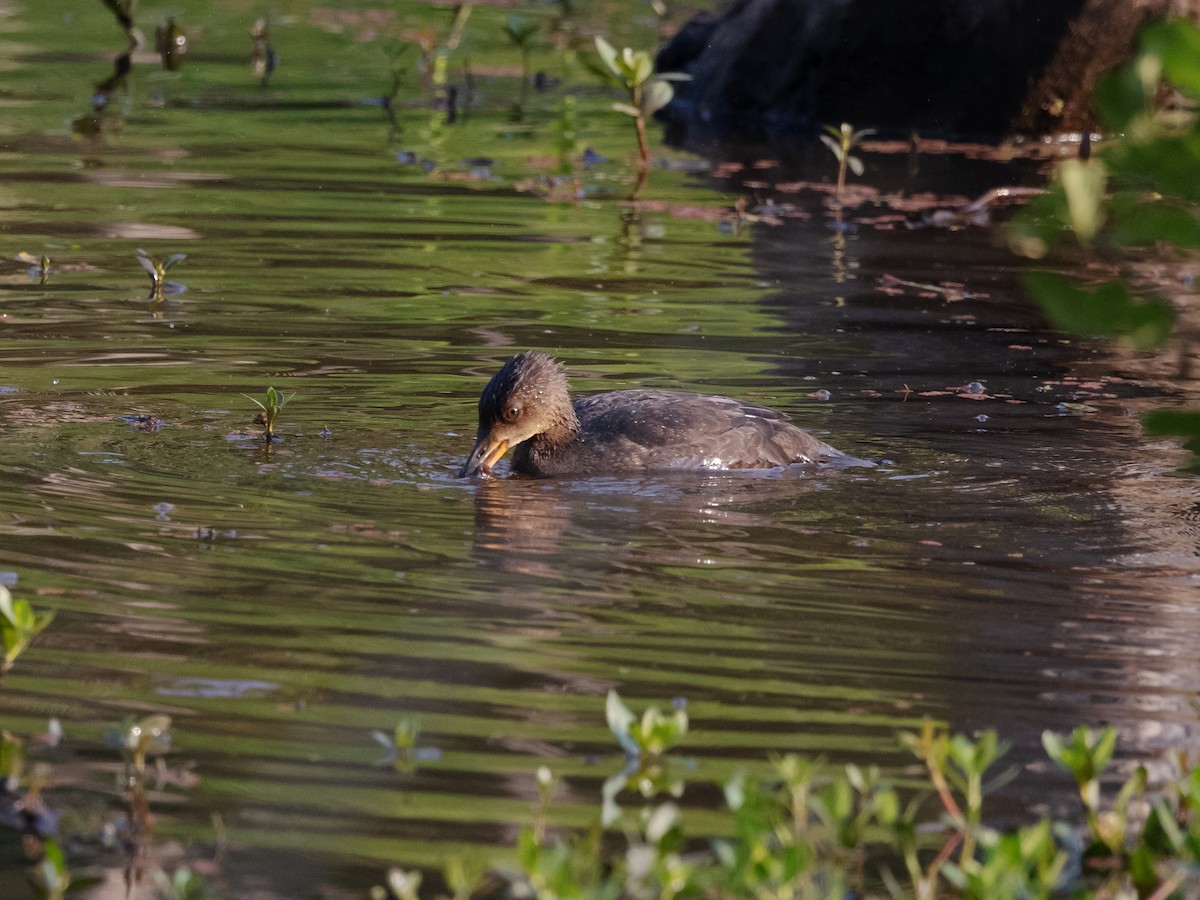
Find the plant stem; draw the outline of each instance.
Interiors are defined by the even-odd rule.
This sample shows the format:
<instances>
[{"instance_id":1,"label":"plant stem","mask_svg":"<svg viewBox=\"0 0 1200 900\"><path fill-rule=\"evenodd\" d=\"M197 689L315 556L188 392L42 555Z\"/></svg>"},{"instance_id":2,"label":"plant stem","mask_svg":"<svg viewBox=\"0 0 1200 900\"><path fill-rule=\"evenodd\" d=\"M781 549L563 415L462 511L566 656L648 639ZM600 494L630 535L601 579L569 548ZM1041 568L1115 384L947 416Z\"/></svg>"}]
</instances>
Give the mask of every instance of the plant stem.
<instances>
[{"instance_id":1,"label":"plant stem","mask_svg":"<svg viewBox=\"0 0 1200 900\"><path fill-rule=\"evenodd\" d=\"M635 120L637 135L640 160L640 164L643 169L648 168L650 163L650 153L647 140L645 118L644 116L638 115Z\"/></svg>"}]
</instances>

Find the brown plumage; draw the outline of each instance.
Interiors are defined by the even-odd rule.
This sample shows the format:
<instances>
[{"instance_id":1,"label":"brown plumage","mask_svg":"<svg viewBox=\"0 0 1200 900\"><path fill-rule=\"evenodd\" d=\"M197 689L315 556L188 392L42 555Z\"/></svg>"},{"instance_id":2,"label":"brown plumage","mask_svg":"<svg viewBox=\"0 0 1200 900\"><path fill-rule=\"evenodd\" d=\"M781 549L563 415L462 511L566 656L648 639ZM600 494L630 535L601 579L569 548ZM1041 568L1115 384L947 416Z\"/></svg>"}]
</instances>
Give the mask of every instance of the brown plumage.
<instances>
[{"instance_id":1,"label":"brown plumage","mask_svg":"<svg viewBox=\"0 0 1200 900\"><path fill-rule=\"evenodd\" d=\"M796 463L830 462L845 465L874 465L842 453L790 423L787 416L775 410L724 397L663 390L623 390L588 396L572 403L565 374L554 358L533 350L513 357L492 377L479 400L479 426L475 446L459 474L461 478L481 472L490 475L492 466L510 449L514 449L512 471L541 476L659 470L714 470L780 467Z\"/></svg>"}]
</instances>

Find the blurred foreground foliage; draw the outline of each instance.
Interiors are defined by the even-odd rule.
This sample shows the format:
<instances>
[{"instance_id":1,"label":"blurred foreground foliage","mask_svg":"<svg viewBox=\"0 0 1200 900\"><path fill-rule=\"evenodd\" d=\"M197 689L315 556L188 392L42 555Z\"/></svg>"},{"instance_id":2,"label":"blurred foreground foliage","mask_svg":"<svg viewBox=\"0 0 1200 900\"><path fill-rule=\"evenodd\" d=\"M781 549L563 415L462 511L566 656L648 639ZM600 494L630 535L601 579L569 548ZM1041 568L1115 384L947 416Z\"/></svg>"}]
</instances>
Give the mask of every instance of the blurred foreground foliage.
<instances>
[{"instance_id":1,"label":"blurred foreground foliage","mask_svg":"<svg viewBox=\"0 0 1200 900\"><path fill-rule=\"evenodd\" d=\"M724 820L701 835L687 833L682 779L669 778L671 749L689 730L685 711L666 715L653 708L637 718L613 692L606 707L609 724L626 755L618 789L637 798L624 812L616 807L610 777L594 827L582 833L555 832L547 818L557 780L546 767L539 771L534 821L519 836L516 868L499 872L451 858L443 873L448 897L501 896L560 900L590 898L752 898L756 900L876 898L1146 898L1195 897L1200 890L1200 771L1178 755L1153 789L1146 767L1137 766L1110 798L1104 789L1116 745L1115 728L1097 732L1081 727L1069 734L1045 733L1042 742L1051 760L1074 779L1083 808L1082 824L1045 818L1022 827L998 828L985 821L984 798L1017 775L1016 769L996 770L1008 746L992 730L969 737L926 722L919 731L899 734L899 741L920 763L897 780L874 766L836 765L794 754L772 756L766 777L737 772L723 784ZM413 900L438 894L422 889L423 873L395 868L372 894L373 900Z\"/></svg>"},{"instance_id":2,"label":"blurred foreground foliage","mask_svg":"<svg viewBox=\"0 0 1200 900\"><path fill-rule=\"evenodd\" d=\"M1194 260L1200 247L1200 119L1195 112L1200 101L1200 29L1188 19L1171 19L1151 23L1140 31L1138 52L1132 62L1106 75L1097 85L1093 104L1102 125L1116 135L1087 158L1068 160L1059 167L1048 192L1034 200L1016 220L1009 234L1014 250L1038 260L1056 252L1076 253L1092 263L1134 260L1141 248L1153 248L1156 260L1165 256ZM1116 277L1086 286L1073 277L1051 271L1033 271L1026 278L1027 286L1056 326L1079 333L1125 339L1142 349L1160 348L1177 330L1177 309L1159 293L1154 278ZM1195 471L1200 469L1200 413L1163 410L1147 414L1142 420L1148 435L1183 435Z\"/></svg>"}]
</instances>

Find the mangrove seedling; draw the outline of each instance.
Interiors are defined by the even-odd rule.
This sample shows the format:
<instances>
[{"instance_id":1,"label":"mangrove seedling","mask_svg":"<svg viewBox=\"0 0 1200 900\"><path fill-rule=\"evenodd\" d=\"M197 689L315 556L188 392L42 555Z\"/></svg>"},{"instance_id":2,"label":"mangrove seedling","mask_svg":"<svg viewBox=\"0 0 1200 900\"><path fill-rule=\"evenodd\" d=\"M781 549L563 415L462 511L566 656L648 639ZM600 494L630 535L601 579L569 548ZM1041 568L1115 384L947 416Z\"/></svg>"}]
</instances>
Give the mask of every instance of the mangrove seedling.
<instances>
[{"instance_id":1,"label":"mangrove seedling","mask_svg":"<svg viewBox=\"0 0 1200 900\"><path fill-rule=\"evenodd\" d=\"M392 765L396 770L406 774L414 772L418 763L438 761L441 757L441 750L434 746L418 746L417 741L420 734L420 720L411 716L406 716L399 721L391 735L378 730L372 732L373 737L388 753L376 763Z\"/></svg>"},{"instance_id":2,"label":"mangrove seedling","mask_svg":"<svg viewBox=\"0 0 1200 900\"><path fill-rule=\"evenodd\" d=\"M682 739L688 729L688 716L684 709L678 707L669 718L657 707L647 707L640 720L623 702L615 690L609 690L606 702L606 719L610 729L628 756L643 759L660 756Z\"/></svg>"},{"instance_id":3,"label":"mangrove seedling","mask_svg":"<svg viewBox=\"0 0 1200 900\"><path fill-rule=\"evenodd\" d=\"M865 137L875 133L875 129L866 129L854 130L849 123L842 123L840 128L825 126L826 134L820 135L821 140L830 150L838 161L838 172L835 198L840 202L843 195L847 168L857 176L861 176L864 170L862 160L850 153Z\"/></svg>"},{"instance_id":4,"label":"mangrove seedling","mask_svg":"<svg viewBox=\"0 0 1200 900\"><path fill-rule=\"evenodd\" d=\"M244 395L262 410L255 419L256 423L261 424L265 427L264 437L267 443L272 442L276 435L275 425L279 414L291 398L286 396L272 387L268 387L263 402L248 395Z\"/></svg>"},{"instance_id":5,"label":"mangrove seedling","mask_svg":"<svg viewBox=\"0 0 1200 900\"><path fill-rule=\"evenodd\" d=\"M49 257L44 254L38 256L23 251L16 254L15 261L31 266L27 272L29 278L37 279L40 284L45 285L51 271L51 265Z\"/></svg>"},{"instance_id":6,"label":"mangrove seedling","mask_svg":"<svg viewBox=\"0 0 1200 900\"><path fill-rule=\"evenodd\" d=\"M127 777L141 776L144 771L147 756L156 756L160 757L170 749L172 718L164 714L153 714L138 720L128 719L122 724L119 739L127 763Z\"/></svg>"},{"instance_id":7,"label":"mangrove seedling","mask_svg":"<svg viewBox=\"0 0 1200 900\"><path fill-rule=\"evenodd\" d=\"M0 585L0 638L3 642L4 656L3 664L0 668L0 675L8 671L18 657L38 634L46 628L54 618L54 611L35 613L26 599L14 599L6 587Z\"/></svg>"},{"instance_id":8,"label":"mangrove seedling","mask_svg":"<svg viewBox=\"0 0 1200 900\"><path fill-rule=\"evenodd\" d=\"M144 249L137 249L137 258L139 263L147 273L151 281L151 291L150 300L161 300L164 292L168 286L172 287L174 293L182 289L182 285L166 282L166 273L188 257L184 254L178 253L169 255L161 260L151 256Z\"/></svg>"},{"instance_id":9,"label":"mangrove seedling","mask_svg":"<svg viewBox=\"0 0 1200 900\"><path fill-rule=\"evenodd\" d=\"M252 72L259 79L262 87L267 87L270 78L278 63L278 57L270 42L269 27L266 19L260 18L253 25L250 33L252 40Z\"/></svg>"},{"instance_id":10,"label":"mangrove seedling","mask_svg":"<svg viewBox=\"0 0 1200 900\"><path fill-rule=\"evenodd\" d=\"M605 713L607 724L625 753L625 765L604 782L601 793L602 797L601 821L605 828L615 823L623 814L615 799L632 782L647 799L662 791L677 797L683 793L683 779L676 766L666 764L665 753L685 737L688 726L688 715L682 707L678 708L668 717L657 707L648 707L639 719L624 703L614 689L607 694Z\"/></svg>"},{"instance_id":11,"label":"mangrove seedling","mask_svg":"<svg viewBox=\"0 0 1200 900\"><path fill-rule=\"evenodd\" d=\"M619 52L602 37L596 35L595 44L600 58L609 72L616 77L628 94L629 103L613 103L613 109L629 116L634 120L638 144L640 164L644 171L650 164L650 154L646 134L646 119L667 105L673 97L674 90L669 81L674 80L684 80L690 76L675 74L654 76L653 61L649 52L633 50L627 47Z\"/></svg>"},{"instance_id":12,"label":"mangrove seedling","mask_svg":"<svg viewBox=\"0 0 1200 900\"><path fill-rule=\"evenodd\" d=\"M1058 765L1070 773L1075 780L1088 817L1088 823L1094 834L1099 831L1100 778L1111 760L1116 744L1116 729L1110 725L1097 735L1085 726L1078 726L1068 738L1048 730L1043 733L1042 742L1047 755Z\"/></svg>"},{"instance_id":13,"label":"mangrove seedling","mask_svg":"<svg viewBox=\"0 0 1200 900\"><path fill-rule=\"evenodd\" d=\"M188 49L187 36L172 17L165 26L157 26L156 31L156 48L161 56L164 69L171 71L180 71Z\"/></svg>"},{"instance_id":14,"label":"mangrove seedling","mask_svg":"<svg viewBox=\"0 0 1200 900\"><path fill-rule=\"evenodd\" d=\"M539 29L538 23L526 19L516 14L511 14L506 18L503 29L508 38L519 49L521 56L521 84L518 99L514 109L514 114L517 119L522 119L527 98L528 88L532 77L531 66L531 55L533 40Z\"/></svg>"}]
</instances>

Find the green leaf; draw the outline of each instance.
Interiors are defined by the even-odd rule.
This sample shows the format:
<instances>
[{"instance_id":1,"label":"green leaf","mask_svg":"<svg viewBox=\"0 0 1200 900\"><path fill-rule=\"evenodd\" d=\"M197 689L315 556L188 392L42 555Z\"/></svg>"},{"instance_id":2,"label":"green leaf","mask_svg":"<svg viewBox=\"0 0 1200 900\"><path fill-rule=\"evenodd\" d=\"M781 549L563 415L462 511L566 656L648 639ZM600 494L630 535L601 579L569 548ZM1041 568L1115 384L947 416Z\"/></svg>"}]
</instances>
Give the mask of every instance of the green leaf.
<instances>
[{"instance_id":1,"label":"green leaf","mask_svg":"<svg viewBox=\"0 0 1200 900\"><path fill-rule=\"evenodd\" d=\"M1153 22L1141 31L1140 41L1142 54L1155 56L1161 59L1163 74L1174 86L1194 99L1200 100L1200 31L1194 23L1184 17Z\"/></svg>"},{"instance_id":2,"label":"green leaf","mask_svg":"<svg viewBox=\"0 0 1200 900\"><path fill-rule=\"evenodd\" d=\"M844 150L839 140L828 135L819 135L820 139L829 149L834 155L836 159L840 162L845 151Z\"/></svg>"},{"instance_id":3,"label":"green leaf","mask_svg":"<svg viewBox=\"0 0 1200 900\"><path fill-rule=\"evenodd\" d=\"M1184 846L1184 837L1165 798L1161 796L1157 796L1150 799L1152 810L1151 816L1161 830L1162 835L1168 843L1171 852L1180 853Z\"/></svg>"},{"instance_id":4,"label":"green leaf","mask_svg":"<svg viewBox=\"0 0 1200 900\"><path fill-rule=\"evenodd\" d=\"M612 109L635 118L641 117L644 114L638 108L626 103L612 103Z\"/></svg>"},{"instance_id":5,"label":"green leaf","mask_svg":"<svg viewBox=\"0 0 1200 900\"><path fill-rule=\"evenodd\" d=\"M159 266L157 262L146 255L139 255L135 258L152 279L156 281L161 277ZM139 250L139 254L143 252Z\"/></svg>"},{"instance_id":6,"label":"green leaf","mask_svg":"<svg viewBox=\"0 0 1200 900\"><path fill-rule=\"evenodd\" d=\"M1080 287L1069 276L1043 271L1031 271L1024 276L1026 287L1042 306L1043 310L1055 325L1065 330L1091 335L1128 337L1139 347L1145 348L1159 345L1169 337L1175 317L1174 311L1168 303L1159 299L1135 302L1129 286L1123 281L1118 280L1105 283L1090 291Z\"/></svg>"},{"instance_id":7,"label":"green leaf","mask_svg":"<svg viewBox=\"0 0 1200 900\"><path fill-rule=\"evenodd\" d=\"M891 825L898 820L900 813L900 805L898 796L892 789L886 789L879 792L874 796L875 814L879 822L884 825Z\"/></svg>"},{"instance_id":8,"label":"green leaf","mask_svg":"<svg viewBox=\"0 0 1200 900\"><path fill-rule=\"evenodd\" d=\"M597 51L601 59L607 68L614 74L619 76L622 74L617 65L617 52L614 47L610 44L602 37L597 35L594 40Z\"/></svg>"},{"instance_id":9,"label":"green leaf","mask_svg":"<svg viewBox=\"0 0 1200 900\"><path fill-rule=\"evenodd\" d=\"M861 176L864 171L864 165L861 159L858 157L852 155L847 158L848 167L855 176Z\"/></svg>"},{"instance_id":10,"label":"green leaf","mask_svg":"<svg viewBox=\"0 0 1200 900\"><path fill-rule=\"evenodd\" d=\"M16 627L17 621L13 606L13 599L11 594L5 586L0 585L0 613L12 626Z\"/></svg>"},{"instance_id":11,"label":"green leaf","mask_svg":"<svg viewBox=\"0 0 1200 900\"><path fill-rule=\"evenodd\" d=\"M187 258L187 254L177 253L169 255L162 263L162 268L164 272L173 268Z\"/></svg>"},{"instance_id":12,"label":"green leaf","mask_svg":"<svg viewBox=\"0 0 1200 900\"><path fill-rule=\"evenodd\" d=\"M634 715L622 701L615 689L609 689L606 700L606 721L611 731L627 754L634 756L640 755L640 748L631 733L631 728L637 719Z\"/></svg>"},{"instance_id":13,"label":"green leaf","mask_svg":"<svg viewBox=\"0 0 1200 900\"><path fill-rule=\"evenodd\" d=\"M1062 235L1067 216L1065 198L1060 184L1055 184L1044 194L1037 196L1015 217L1007 235L1010 247L1016 253L1034 259L1044 258Z\"/></svg>"},{"instance_id":14,"label":"green leaf","mask_svg":"<svg viewBox=\"0 0 1200 900\"><path fill-rule=\"evenodd\" d=\"M655 80L646 85L642 97L642 111L646 116L650 116L667 105L673 97L674 89L669 83L659 80Z\"/></svg>"},{"instance_id":15,"label":"green leaf","mask_svg":"<svg viewBox=\"0 0 1200 900\"><path fill-rule=\"evenodd\" d=\"M1143 844L1139 844L1128 856L1128 866L1131 879L1140 897L1149 896L1157 886L1159 881L1155 866L1154 854Z\"/></svg>"},{"instance_id":16,"label":"green leaf","mask_svg":"<svg viewBox=\"0 0 1200 900\"><path fill-rule=\"evenodd\" d=\"M1145 433L1150 436L1179 436L1184 438L1184 447L1193 453L1200 455L1200 411L1156 410L1142 416L1142 423Z\"/></svg>"},{"instance_id":17,"label":"green leaf","mask_svg":"<svg viewBox=\"0 0 1200 900\"><path fill-rule=\"evenodd\" d=\"M1142 78L1132 64L1104 74L1097 82L1093 92L1093 106L1101 123L1106 129L1120 133L1127 131L1136 119L1148 114L1154 93L1148 95Z\"/></svg>"},{"instance_id":18,"label":"green leaf","mask_svg":"<svg viewBox=\"0 0 1200 900\"><path fill-rule=\"evenodd\" d=\"M1069 224L1081 242L1088 243L1095 235L1103 223L1105 216L1103 206L1107 181L1107 173L1103 161L1094 157L1088 160L1071 159L1063 162L1058 171L1058 178L1063 187L1066 198Z\"/></svg>"},{"instance_id":19,"label":"green leaf","mask_svg":"<svg viewBox=\"0 0 1200 900\"><path fill-rule=\"evenodd\" d=\"M630 73L633 84L638 85L643 85L653 76L653 62L650 54L644 51L638 51L630 53L627 49Z\"/></svg>"},{"instance_id":20,"label":"green leaf","mask_svg":"<svg viewBox=\"0 0 1200 900\"><path fill-rule=\"evenodd\" d=\"M1146 142L1121 142L1113 147L1113 151L1103 155L1113 175L1127 179L1133 186L1139 186L1187 201L1200 202L1200 178L1196 175L1200 167L1200 131L1193 131L1187 134L1171 137L1162 137Z\"/></svg>"},{"instance_id":21,"label":"green leaf","mask_svg":"<svg viewBox=\"0 0 1200 900\"><path fill-rule=\"evenodd\" d=\"M1180 247L1200 247L1200 220L1189 210L1168 201L1149 202L1139 193L1130 192L1113 196L1111 203L1112 238L1120 244L1136 246L1165 241Z\"/></svg>"},{"instance_id":22,"label":"green leaf","mask_svg":"<svg viewBox=\"0 0 1200 900\"><path fill-rule=\"evenodd\" d=\"M539 25L516 14L511 14L506 18L503 28L505 33L513 43L522 48L539 30Z\"/></svg>"}]
</instances>

